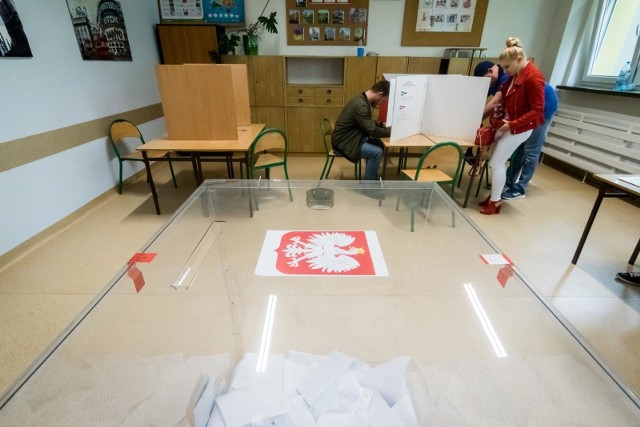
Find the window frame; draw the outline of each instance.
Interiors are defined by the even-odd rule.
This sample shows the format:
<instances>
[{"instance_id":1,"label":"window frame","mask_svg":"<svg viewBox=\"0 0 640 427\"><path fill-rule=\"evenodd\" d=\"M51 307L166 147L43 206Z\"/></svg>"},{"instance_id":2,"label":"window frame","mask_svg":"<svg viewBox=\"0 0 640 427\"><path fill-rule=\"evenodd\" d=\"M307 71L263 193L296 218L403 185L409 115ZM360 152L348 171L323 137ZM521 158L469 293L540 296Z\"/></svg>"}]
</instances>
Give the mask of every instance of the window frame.
<instances>
[{"instance_id":1,"label":"window frame","mask_svg":"<svg viewBox=\"0 0 640 427\"><path fill-rule=\"evenodd\" d=\"M617 76L601 76L591 75L590 73L596 58L596 51L599 47L601 41L604 37L604 31L603 24L605 9L612 0L598 0L597 7L593 23L593 29L586 58L582 75L582 82L588 84L608 85L612 86L615 84ZM638 70L640 54L640 24L637 24L635 31L637 40L631 60L631 74L634 78L632 80L636 85L640 86L640 73Z\"/></svg>"}]
</instances>

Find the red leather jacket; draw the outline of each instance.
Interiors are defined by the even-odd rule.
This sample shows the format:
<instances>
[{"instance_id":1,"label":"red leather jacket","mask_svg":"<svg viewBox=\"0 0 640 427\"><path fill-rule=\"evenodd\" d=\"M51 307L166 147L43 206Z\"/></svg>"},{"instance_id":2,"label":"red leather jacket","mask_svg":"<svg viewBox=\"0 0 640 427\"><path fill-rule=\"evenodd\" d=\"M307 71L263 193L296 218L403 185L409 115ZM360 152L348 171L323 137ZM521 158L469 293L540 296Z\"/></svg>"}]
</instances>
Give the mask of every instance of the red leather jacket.
<instances>
[{"instance_id":1,"label":"red leather jacket","mask_svg":"<svg viewBox=\"0 0 640 427\"><path fill-rule=\"evenodd\" d=\"M501 86L501 90L503 97L502 103L505 111L505 120L509 121L509 127L511 134L518 134L535 128L544 123L544 118L543 114L544 106L544 86L545 82L543 74L539 70L531 61L515 76L510 77L508 81Z\"/></svg>"}]
</instances>

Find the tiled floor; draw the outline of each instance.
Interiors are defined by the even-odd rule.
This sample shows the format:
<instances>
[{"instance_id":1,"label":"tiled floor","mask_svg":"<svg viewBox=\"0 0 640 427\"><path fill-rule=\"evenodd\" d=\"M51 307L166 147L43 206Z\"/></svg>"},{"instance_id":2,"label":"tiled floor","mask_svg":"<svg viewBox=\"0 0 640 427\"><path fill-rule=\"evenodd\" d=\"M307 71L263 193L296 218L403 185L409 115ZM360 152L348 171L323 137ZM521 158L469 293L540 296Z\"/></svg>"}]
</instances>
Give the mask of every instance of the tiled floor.
<instances>
[{"instance_id":1,"label":"tiled floor","mask_svg":"<svg viewBox=\"0 0 640 427\"><path fill-rule=\"evenodd\" d=\"M540 165L525 199L509 202L498 216L480 216L475 197L465 211L581 333L620 376L636 391L640 391L640 368L636 360L640 350L640 290L614 281L615 272L639 268L626 265L630 254L640 236L640 218L637 207L616 199L605 200L577 267L570 261L596 196L596 189L545 165ZM143 176L126 183L123 196L112 191L96 200L71 219L39 236L27 245L0 258L0 393L8 388L39 354L166 220L194 189L193 176L185 163L179 167L177 191L171 184L166 166L162 165L154 169L163 215L155 215L151 198ZM318 179L324 161L324 157L290 157L290 179ZM352 179L353 166L343 160L337 160L330 175L334 179ZM224 171L220 164L206 164L205 178L224 178Z\"/></svg>"}]
</instances>

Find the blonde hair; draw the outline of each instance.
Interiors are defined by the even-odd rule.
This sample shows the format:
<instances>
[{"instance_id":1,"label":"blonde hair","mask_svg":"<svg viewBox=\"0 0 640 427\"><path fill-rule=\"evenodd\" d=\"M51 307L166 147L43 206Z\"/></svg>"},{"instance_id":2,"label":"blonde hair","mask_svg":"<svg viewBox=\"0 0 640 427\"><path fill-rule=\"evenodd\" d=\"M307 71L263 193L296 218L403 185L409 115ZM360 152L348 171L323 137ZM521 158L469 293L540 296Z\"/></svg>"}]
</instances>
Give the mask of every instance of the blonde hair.
<instances>
[{"instance_id":1,"label":"blonde hair","mask_svg":"<svg viewBox=\"0 0 640 427\"><path fill-rule=\"evenodd\" d=\"M499 61L512 61L517 60L521 58L525 60L528 59L524 51L522 46L522 42L516 37L509 37L506 41L506 48L502 50L499 56Z\"/></svg>"}]
</instances>

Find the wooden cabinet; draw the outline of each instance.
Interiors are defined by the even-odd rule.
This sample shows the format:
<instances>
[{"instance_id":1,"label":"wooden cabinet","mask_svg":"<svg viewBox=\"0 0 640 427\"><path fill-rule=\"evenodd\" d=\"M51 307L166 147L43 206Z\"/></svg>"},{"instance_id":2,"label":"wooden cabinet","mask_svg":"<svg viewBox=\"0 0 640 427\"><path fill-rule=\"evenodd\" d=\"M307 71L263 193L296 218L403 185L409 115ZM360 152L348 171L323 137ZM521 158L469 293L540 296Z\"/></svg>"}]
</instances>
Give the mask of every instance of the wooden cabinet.
<instances>
[{"instance_id":1,"label":"wooden cabinet","mask_svg":"<svg viewBox=\"0 0 640 427\"><path fill-rule=\"evenodd\" d=\"M206 63L212 63L210 58L209 51L214 50L218 51L218 38L217 33L220 27L213 25L205 25L157 24L157 31L163 62L165 64Z\"/></svg>"}]
</instances>

